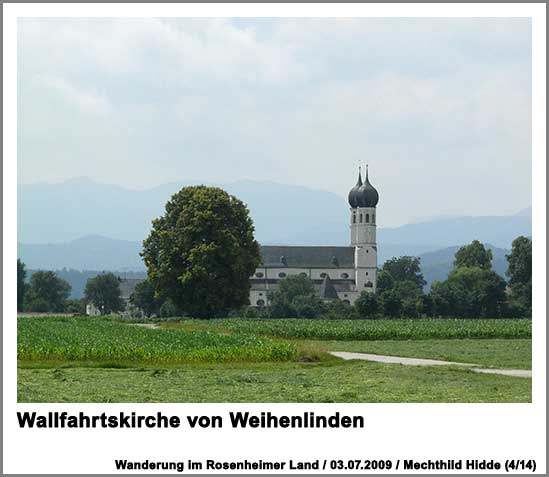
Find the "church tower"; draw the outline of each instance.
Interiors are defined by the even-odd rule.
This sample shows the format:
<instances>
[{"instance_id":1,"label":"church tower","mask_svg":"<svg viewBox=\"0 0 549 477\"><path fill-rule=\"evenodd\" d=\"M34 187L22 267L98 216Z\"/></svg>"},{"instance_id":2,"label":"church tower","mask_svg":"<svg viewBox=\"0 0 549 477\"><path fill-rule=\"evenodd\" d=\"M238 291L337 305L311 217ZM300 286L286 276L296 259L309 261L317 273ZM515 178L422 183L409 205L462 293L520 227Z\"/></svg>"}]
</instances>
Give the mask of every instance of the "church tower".
<instances>
[{"instance_id":1,"label":"church tower","mask_svg":"<svg viewBox=\"0 0 549 477\"><path fill-rule=\"evenodd\" d=\"M366 172L364 181L363 183L360 168L357 184L353 187L349 193L351 246L355 246L355 277L356 289L359 293L364 290L372 292L376 292L377 278L376 208L379 198L377 190L370 184L368 174L368 166L366 166Z\"/></svg>"}]
</instances>

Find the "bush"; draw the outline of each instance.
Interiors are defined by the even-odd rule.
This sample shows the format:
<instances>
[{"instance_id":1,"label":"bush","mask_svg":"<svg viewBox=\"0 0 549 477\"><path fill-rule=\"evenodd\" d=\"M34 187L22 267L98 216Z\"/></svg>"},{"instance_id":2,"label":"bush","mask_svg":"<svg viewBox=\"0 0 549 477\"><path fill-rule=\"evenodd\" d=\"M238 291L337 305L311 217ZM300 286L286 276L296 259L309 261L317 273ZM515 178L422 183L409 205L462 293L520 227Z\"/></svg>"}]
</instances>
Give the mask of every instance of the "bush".
<instances>
[{"instance_id":1,"label":"bush","mask_svg":"<svg viewBox=\"0 0 549 477\"><path fill-rule=\"evenodd\" d=\"M86 305L84 301L85 300L72 299L68 299L65 303L65 312L70 313L81 315L85 315L86 313Z\"/></svg>"},{"instance_id":2,"label":"bush","mask_svg":"<svg viewBox=\"0 0 549 477\"><path fill-rule=\"evenodd\" d=\"M345 320L356 319L360 318L359 314L356 312L355 308L348 303L344 301L338 300L333 300L328 302L324 303L324 310L321 317L322 319L339 320Z\"/></svg>"}]
</instances>

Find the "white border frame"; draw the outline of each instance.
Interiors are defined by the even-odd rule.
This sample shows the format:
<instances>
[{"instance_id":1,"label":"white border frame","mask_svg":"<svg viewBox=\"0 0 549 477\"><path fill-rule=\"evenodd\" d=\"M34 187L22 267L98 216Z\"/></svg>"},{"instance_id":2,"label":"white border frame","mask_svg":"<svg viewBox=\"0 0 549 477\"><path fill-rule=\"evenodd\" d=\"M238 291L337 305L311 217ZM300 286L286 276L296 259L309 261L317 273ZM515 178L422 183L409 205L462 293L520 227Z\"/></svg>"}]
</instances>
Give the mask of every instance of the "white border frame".
<instances>
[{"instance_id":1,"label":"white border frame","mask_svg":"<svg viewBox=\"0 0 549 477\"><path fill-rule=\"evenodd\" d=\"M545 176L546 140L546 43L545 4L4 4L4 112L4 276L3 364L4 380L4 469L6 473L27 472L31 473L114 472L111 456L141 459L215 458L219 459L246 458L280 459L285 458L444 458L485 459L535 458L538 464L537 473L545 473L546 370L545 366L546 306L545 301L546 279L546 207ZM16 404L16 319L16 301L15 260L17 253L17 188L17 129L16 71L17 17L37 17L151 17L211 17L255 17L268 16L291 17L348 17L352 16L385 17L532 17L533 85L532 167L534 259L533 266L533 404L271 404ZM135 411L145 413L160 411L179 415L209 413L228 415L229 410L269 411L282 414L296 414L304 411L358 413L366 416L367 428L363 430L316 431L208 430L146 431L52 430L32 431L18 429L15 411L24 409L45 412L53 410L97 412Z\"/></svg>"}]
</instances>

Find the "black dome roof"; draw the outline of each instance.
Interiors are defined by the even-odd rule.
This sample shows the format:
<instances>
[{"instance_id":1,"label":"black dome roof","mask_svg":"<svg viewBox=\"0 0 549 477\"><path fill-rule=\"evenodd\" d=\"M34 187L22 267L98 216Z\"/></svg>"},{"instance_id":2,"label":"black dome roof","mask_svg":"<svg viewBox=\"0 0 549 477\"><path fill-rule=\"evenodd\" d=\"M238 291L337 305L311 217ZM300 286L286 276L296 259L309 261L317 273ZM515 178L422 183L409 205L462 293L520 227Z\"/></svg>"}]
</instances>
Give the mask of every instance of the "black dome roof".
<instances>
[{"instance_id":1,"label":"black dome roof","mask_svg":"<svg viewBox=\"0 0 549 477\"><path fill-rule=\"evenodd\" d=\"M350 191L348 196L348 200L351 207L354 208L358 207L358 191L363 184L361 176L360 168L359 170L359 174L358 178L357 183Z\"/></svg>"},{"instance_id":2,"label":"black dome roof","mask_svg":"<svg viewBox=\"0 0 549 477\"><path fill-rule=\"evenodd\" d=\"M376 207L379 200L379 195L376 189L370 184L368 176L368 169L366 169L366 176L363 184L359 170L359 178L357 184L353 187L349 193L349 203L352 208L361 207Z\"/></svg>"}]
</instances>

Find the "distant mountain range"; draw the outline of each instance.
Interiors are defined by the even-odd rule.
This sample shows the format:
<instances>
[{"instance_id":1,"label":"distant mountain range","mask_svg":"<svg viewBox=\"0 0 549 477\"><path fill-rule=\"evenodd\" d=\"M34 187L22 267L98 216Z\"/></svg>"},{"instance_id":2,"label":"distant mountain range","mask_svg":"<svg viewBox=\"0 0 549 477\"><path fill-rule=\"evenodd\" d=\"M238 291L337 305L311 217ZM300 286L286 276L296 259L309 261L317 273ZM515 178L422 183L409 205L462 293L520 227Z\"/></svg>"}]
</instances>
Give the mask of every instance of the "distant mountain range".
<instances>
[{"instance_id":1,"label":"distant mountain range","mask_svg":"<svg viewBox=\"0 0 549 477\"><path fill-rule=\"evenodd\" d=\"M139 256L142 241L149 233L151 219L162 214L165 202L185 184L173 183L142 191L130 190L118 186L102 184L84 178L71 180L60 184L18 185L18 253L29 269L115 270L120 272L143 271L144 266ZM344 199L333 193L268 182L241 181L222 185L224 189L242 199L248 206L255 224L257 240L263 244L299 245L348 245L348 207ZM453 256L458 247L475 239L491 245L494 255L494 268L502 275L508 266L504 257L514 238L520 235L532 236L531 207L514 215L477 217L463 216L443 216L392 228L378 228L379 265L392 256L411 255L421 257L424 274L428 282L445 278L453 263Z\"/></svg>"},{"instance_id":2,"label":"distant mountain range","mask_svg":"<svg viewBox=\"0 0 549 477\"><path fill-rule=\"evenodd\" d=\"M161 215L168 199L187 183L172 183L141 191L126 189L122 187L97 183L84 177L57 184L18 185L18 240L23 243L55 243L66 242L90 235L99 235L120 240L141 241L148 235L152 219ZM254 221L257 240L261 243L281 244L298 243L302 238L304 224L317 223L321 226L305 233L309 240L315 244L347 243L348 207L343 198L333 193L269 182L241 181L229 184L206 184L220 186L246 203ZM337 225L333 226L332 219Z\"/></svg>"},{"instance_id":3,"label":"distant mountain range","mask_svg":"<svg viewBox=\"0 0 549 477\"><path fill-rule=\"evenodd\" d=\"M92 235L127 241L140 242L148 235L152 218L162 215L165 202L186 183L172 183L145 190L131 190L118 186L97 183L86 178L79 178L56 184L31 184L18 186L18 241L27 244L64 243ZM244 201L248 206L255 225L256 239L263 244L310 245L348 245L348 206L345 199L333 193L270 182L241 181L220 186ZM436 218L393 228L378 229L378 243L387 250L386 256L392 256L396 250L404 247L414 254L469 242L475 238L505 249L517 235L531 235L531 210L527 209L514 216L477 217L459 216Z\"/></svg>"}]
</instances>

